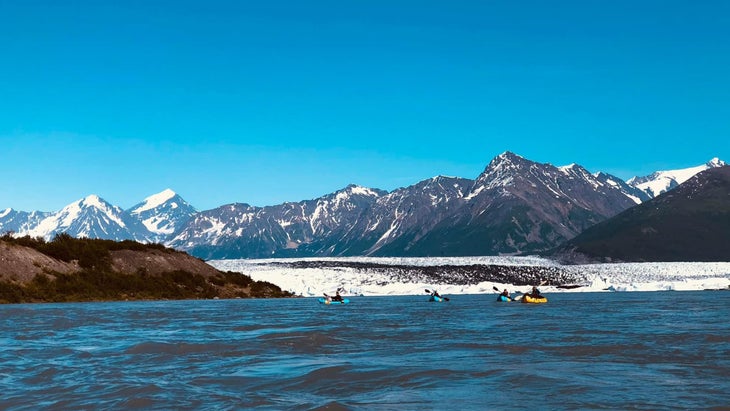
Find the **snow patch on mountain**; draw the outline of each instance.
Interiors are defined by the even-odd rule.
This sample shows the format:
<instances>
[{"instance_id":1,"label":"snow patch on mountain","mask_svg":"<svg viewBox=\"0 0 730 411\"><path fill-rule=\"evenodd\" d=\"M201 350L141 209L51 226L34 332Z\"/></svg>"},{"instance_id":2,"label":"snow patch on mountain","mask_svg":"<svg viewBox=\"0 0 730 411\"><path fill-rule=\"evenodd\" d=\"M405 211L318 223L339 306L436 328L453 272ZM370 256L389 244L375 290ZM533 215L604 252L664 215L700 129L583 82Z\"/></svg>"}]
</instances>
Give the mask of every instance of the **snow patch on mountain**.
<instances>
[{"instance_id":1,"label":"snow patch on mountain","mask_svg":"<svg viewBox=\"0 0 730 411\"><path fill-rule=\"evenodd\" d=\"M153 216L141 221L144 226L151 232L158 234L172 234L174 231L174 227L166 224L168 222L164 217L160 216Z\"/></svg>"},{"instance_id":2,"label":"snow patch on mountain","mask_svg":"<svg viewBox=\"0 0 730 411\"><path fill-rule=\"evenodd\" d=\"M169 188L157 194L150 196L145 199L141 205L132 210L131 214L139 214L145 211L153 209L163 204L167 201L173 198L177 194ZM172 208L177 208L177 204L172 204Z\"/></svg>"},{"instance_id":3,"label":"snow patch on mountain","mask_svg":"<svg viewBox=\"0 0 730 411\"><path fill-rule=\"evenodd\" d=\"M635 187L645 192L653 198L672 189L688 180L695 175L701 172L711 168L726 166L728 164L716 157L702 165L681 169L661 171L655 172L647 176L639 177L633 177L627 181L628 185Z\"/></svg>"},{"instance_id":4,"label":"snow patch on mountain","mask_svg":"<svg viewBox=\"0 0 730 411\"><path fill-rule=\"evenodd\" d=\"M351 186L350 192L354 195L361 195L365 196L378 197L379 195L377 192L369 188L360 186Z\"/></svg>"}]
</instances>

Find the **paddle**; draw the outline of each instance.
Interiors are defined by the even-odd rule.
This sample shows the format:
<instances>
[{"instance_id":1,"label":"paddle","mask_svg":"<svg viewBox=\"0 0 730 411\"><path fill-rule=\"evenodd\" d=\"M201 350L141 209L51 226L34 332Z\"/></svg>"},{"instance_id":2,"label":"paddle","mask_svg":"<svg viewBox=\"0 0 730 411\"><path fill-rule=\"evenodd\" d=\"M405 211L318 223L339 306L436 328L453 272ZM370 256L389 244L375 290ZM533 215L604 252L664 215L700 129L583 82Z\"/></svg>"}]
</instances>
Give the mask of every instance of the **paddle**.
<instances>
[{"instance_id":1,"label":"paddle","mask_svg":"<svg viewBox=\"0 0 730 411\"><path fill-rule=\"evenodd\" d=\"M445 297L441 296L439 297L446 301L448 301L446 302L450 301L448 297ZM425 292L431 294L432 292L430 290L426 289L425 288Z\"/></svg>"},{"instance_id":2,"label":"paddle","mask_svg":"<svg viewBox=\"0 0 730 411\"><path fill-rule=\"evenodd\" d=\"M500 296L502 292L495 286L493 286L493 290L494 290L499 293L500 293ZM508 297L510 301L515 301L515 299L508 295L507 297Z\"/></svg>"}]
</instances>

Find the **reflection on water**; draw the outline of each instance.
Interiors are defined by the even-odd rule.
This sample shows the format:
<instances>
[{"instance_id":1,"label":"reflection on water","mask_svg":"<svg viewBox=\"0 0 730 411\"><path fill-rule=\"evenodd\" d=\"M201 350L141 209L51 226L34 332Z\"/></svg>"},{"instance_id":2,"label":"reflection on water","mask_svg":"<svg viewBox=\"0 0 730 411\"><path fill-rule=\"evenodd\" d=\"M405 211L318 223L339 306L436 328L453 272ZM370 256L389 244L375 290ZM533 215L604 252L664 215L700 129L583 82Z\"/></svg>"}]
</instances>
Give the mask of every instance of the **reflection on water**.
<instances>
[{"instance_id":1,"label":"reflection on water","mask_svg":"<svg viewBox=\"0 0 730 411\"><path fill-rule=\"evenodd\" d=\"M243 409L247 408L280 409L506 409L522 406L540 409L649 409L666 408L693 409L730 406L730 321L730 293L723 292L556 294L544 305L497 303L491 295L452 296L450 303L428 303L425 297L354 297L348 306L320 306L315 299L186 301L16 305L0 306L0 409Z\"/></svg>"}]
</instances>

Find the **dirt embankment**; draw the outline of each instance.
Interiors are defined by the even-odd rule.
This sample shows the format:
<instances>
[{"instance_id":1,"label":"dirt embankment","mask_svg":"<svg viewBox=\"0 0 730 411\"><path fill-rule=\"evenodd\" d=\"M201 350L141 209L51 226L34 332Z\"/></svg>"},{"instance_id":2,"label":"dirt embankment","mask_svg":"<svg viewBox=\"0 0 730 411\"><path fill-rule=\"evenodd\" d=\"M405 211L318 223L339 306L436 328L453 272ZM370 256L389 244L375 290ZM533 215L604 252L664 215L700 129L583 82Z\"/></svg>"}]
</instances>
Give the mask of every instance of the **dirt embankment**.
<instances>
[{"instance_id":1,"label":"dirt embankment","mask_svg":"<svg viewBox=\"0 0 730 411\"><path fill-rule=\"evenodd\" d=\"M158 250L137 251L131 250L110 251L111 259L111 268L114 272L126 274L137 274L141 273L155 275L175 271L184 271L208 278L220 274L218 270L201 260L184 253L176 252L166 252ZM35 276L42 273L47 274L57 273L70 274L80 272L81 268L76 260L65 262L46 255L32 248L0 241L0 281L8 281L23 284L30 282Z\"/></svg>"},{"instance_id":2,"label":"dirt embankment","mask_svg":"<svg viewBox=\"0 0 730 411\"><path fill-rule=\"evenodd\" d=\"M80 268L76 262L67 263L50 257L31 248L8 243L0 241L0 280L21 283L29 283L37 274L54 272L68 274L80 271Z\"/></svg>"},{"instance_id":3,"label":"dirt embankment","mask_svg":"<svg viewBox=\"0 0 730 411\"><path fill-rule=\"evenodd\" d=\"M145 274L158 275L165 272L178 271L185 271L194 274L202 275L204 277L211 277L221 273L217 269L199 259L184 253L178 252L165 252L157 250L143 251L123 250L111 251L112 267L113 270L120 273L130 274L144 272Z\"/></svg>"},{"instance_id":4,"label":"dirt embankment","mask_svg":"<svg viewBox=\"0 0 730 411\"><path fill-rule=\"evenodd\" d=\"M157 244L142 244L129 241L115 242L110 240L88 239L76 239L64 235L49 242L37 239L25 238L5 240L0 238L0 303L55 302L187 299L234 298L275 298L293 296L272 283L252 280L249 276L240 273L222 272L202 261L183 252L165 248Z\"/></svg>"}]
</instances>

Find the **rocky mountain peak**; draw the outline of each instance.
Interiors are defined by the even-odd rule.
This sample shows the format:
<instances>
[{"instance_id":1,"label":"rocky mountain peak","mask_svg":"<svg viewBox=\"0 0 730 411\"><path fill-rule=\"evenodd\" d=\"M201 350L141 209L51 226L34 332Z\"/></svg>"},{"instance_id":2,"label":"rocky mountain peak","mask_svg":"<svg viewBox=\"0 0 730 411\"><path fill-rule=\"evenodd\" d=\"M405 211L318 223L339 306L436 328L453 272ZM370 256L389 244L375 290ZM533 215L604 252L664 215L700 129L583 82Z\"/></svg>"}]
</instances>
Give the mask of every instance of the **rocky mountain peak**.
<instances>
[{"instance_id":1,"label":"rocky mountain peak","mask_svg":"<svg viewBox=\"0 0 730 411\"><path fill-rule=\"evenodd\" d=\"M189 204L172 190L168 188L161 192L148 197L143 201L127 211L127 214L144 226L144 230L149 231L152 235L151 240L159 242L163 241L169 236L180 230L185 223L196 214L197 210Z\"/></svg>"},{"instance_id":2,"label":"rocky mountain peak","mask_svg":"<svg viewBox=\"0 0 730 411\"><path fill-rule=\"evenodd\" d=\"M727 166L727 163L717 157L714 157L714 158L707 162L706 165L710 168L722 167Z\"/></svg>"},{"instance_id":3,"label":"rocky mountain peak","mask_svg":"<svg viewBox=\"0 0 730 411\"><path fill-rule=\"evenodd\" d=\"M532 166L537 164L507 150L493 159L475 181L472 192L469 196L472 197L476 195L484 189L491 189L499 187L506 187L512 185L517 177L525 172Z\"/></svg>"},{"instance_id":4,"label":"rocky mountain peak","mask_svg":"<svg viewBox=\"0 0 730 411\"><path fill-rule=\"evenodd\" d=\"M486 169L503 169L516 168L524 166L533 162L527 160L521 156L509 151L505 151L499 155L494 158L489 164Z\"/></svg>"}]
</instances>

